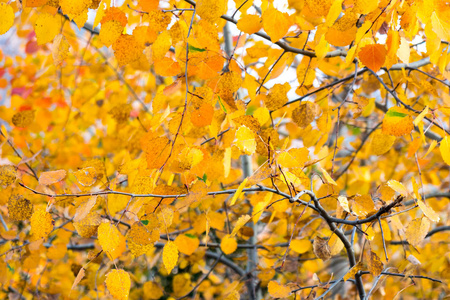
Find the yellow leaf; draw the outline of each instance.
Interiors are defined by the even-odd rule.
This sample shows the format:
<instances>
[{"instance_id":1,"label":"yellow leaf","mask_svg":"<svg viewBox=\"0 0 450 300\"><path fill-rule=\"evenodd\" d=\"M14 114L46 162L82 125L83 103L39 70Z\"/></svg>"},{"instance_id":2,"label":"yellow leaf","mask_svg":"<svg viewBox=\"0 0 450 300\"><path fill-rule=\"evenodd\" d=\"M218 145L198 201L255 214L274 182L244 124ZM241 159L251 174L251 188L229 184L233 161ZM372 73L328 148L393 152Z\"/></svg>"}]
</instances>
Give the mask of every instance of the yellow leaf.
<instances>
[{"instance_id":1,"label":"yellow leaf","mask_svg":"<svg viewBox=\"0 0 450 300\"><path fill-rule=\"evenodd\" d=\"M66 255L67 251L67 245L64 243L61 242L53 244L49 249L48 247L47 257L50 259L55 260L59 260L63 258Z\"/></svg>"},{"instance_id":2,"label":"yellow leaf","mask_svg":"<svg viewBox=\"0 0 450 300\"><path fill-rule=\"evenodd\" d=\"M159 221L161 228L167 228L171 226L172 225L173 217L173 209L170 207L166 206L165 208L164 206L158 214L157 217Z\"/></svg>"},{"instance_id":3,"label":"yellow leaf","mask_svg":"<svg viewBox=\"0 0 450 300\"><path fill-rule=\"evenodd\" d=\"M52 218L50 213L47 212L43 209L37 209L33 214L30 219L31 228L31 232L34 238L37 239L46 238L50 233L53 230L54 222Z\"/></svg>"},{"instance_id":4,"label":"yellow leaf","mask_svg":"<svg viewBox=\"0 0 450 300\"><path fill-rule=\"evenodd\" d=\"M147 220L148 227L143 225L142 221L138 221L133 224L130 229L127 233L126 238L128 247L134 256L137 257L141 255L150 253L154 249L153 245L160 237L158 229L154 228L155 224L150 221L154 220L154 223L157 223L156 219L152 216L151 220Z\"/></svg>"},{"instance_id":5,"label":"yellow leaf","mask_svg":"<svg viewBox=\"0 0 450 300\"><path fill-rule=\"evenodd\" d=\"M17 177L17 174L16 167L12 165L3 165L1 166L0 167L0 185L2 186L6 186L6 187L14 183Z\"/></svg>"},{"instance_id":6,"label":"yellow leaf","mask_svg":"<svg viewBox=\"0 0 450 300\"><path fill-rule=\"evenodd\" d=\"M422 111L414 120L414 125L417 126L421 123L425 116L428 114L429 108L427 105Z\"/></svg>"},{"instance_id":7,"label":"yellow leaf","mask_svg":"<svg viewBox=\"0 0 450 300\"><path fill-rule=\"evenodd\" d=\"M298 83L302 86L311 86L316 78L316 74L315 69L310 66L309 64L303 63L303 60L298 66L296 71ZM307 102L301 104L300 106L301 108L303 104L310 106L307 108L312 108L312 102L307 101Z\"/></svg>"},{"instance_id":8,"label":"yellow leaf","mask_svg":"<svg viewBox=\"0 0 450 300\"><path fill-rule=\"evenodd\" d=\"M429 218L424 217L420 219L415 219L409 223L407 228L406 229L406 238L409 243L415 247L417 247L423 241L427 234L430 227L430 223L428 219Z\"/></svg>"},{"instance_id":9,"label":"yellow leaf","mask_svg":"<svg viewBox=\"0 0 450 300\"><path fill-rule=\"evenodd\" d=\"M284 104L288 102L288 99L287 94L290 89L290 85L287 83L282 84L276 84L270 89L269 93L265 99L264 97L264 102L266 107L271 111L274 111L281 108Z\"/></svg>"},{"instance_id":10,"label":"yellow leaf","mask_svg":"<svg viewBox=\"0 0 450 300\"><path fill-rule=\"evenodd\" d=\"M107 205L108 211L111 216L115 216L116 213L124 209L129 201L129 197L128 196L115 194L112 194L108 195Z\"/></svg>"},{"instance_id":11,"label":"yellow leaf","mask_svg":"<svg viewBox=\"0 0 450 300\"><path fill-rule=\"evenodd\" d=\"M172 44L171 36L170 35L168 31L167 30L160 33L152 46L152 57L154 61L161 60L166 54L169 50Z\"/></svg>"},{"instance_id":12,"label":"yellow leaf","mask_svg":"<svg viewBox=\"0 0 450 300\"><path fill-rule=\"evenodd\" d=\"M408 41L406 40L407 39L403 37L402 36L400 45L397 52L398 59L399 58L404 63L408 64L410 59L410 47Z\"/></svg>"},{"instance_id":13,"label":"yellow leaf","mask_svg":"<svg viewBox=\"0 0 450 300\"><path fill-rule=\"evenodd\" d=\"M230 202L230 206L234 205L241 194L247 183L248 179L249 178L245 178L239 186L232 198Z\"/></svg>"},{"instance_id":14,"label":"yellow leaf","mask_svg":"<svg viewBox=\"0 0 450 300\"><path fill-rule=\"evenodd\" d=\"M236 132L236 139L234 143L241 151L247 155L253 155L256 150L256 148L255 133L248 128L247 126L243 125L239 127L239 128Z\"/></svg>"},{"instance_id":15,"label":"yellow leaf","mask_svg":"<svg viewBox=\"0 0 450 300\"><path fill-rule=\"evenodd\" d=\"M318 60L322 60L330 50L330 45L326 39L325 35L322 35L320 39L315 48L315 50L316 56Z\"/></svg>"},{"instance_id":16,"label":"yellow leaf","mask_svg":"<svg viewBox=\"0 0 450 300\"><path fill-rule=\"evenodd\" d=\"M60 34L58 34L55 38L53 42L52 49L52 54L55 66L61 64L68 55L70 46L69 42L67 40L64 35Z\"/></svg>"},{"instance_id":17,"label":"yellow leaf","mask_svg":"<svg viewBox=\"0 0 450 300\"><path fill-rule=\"evenodd\" d=\"M131 35L122 35L113 43L112 47L114 51L114 55L118 62L121 67L132 62L138 60L143 51L143 50L138 43L135 38Z\"/></svg>"},{"instance_id":18,"label":"yellow leaf","mask_svg":"<svg viewBox=\"0 0 450 300\"><path fill-rule=\"evenodd\" d=\"M412 131L414 127L412 118L409 114L408 110L404 108L398 107L391 107L386 113L383 119L382 128L382 132L385 134L391 135L399 137L408 134Z\"/></svg>"},{"instance_id":19,"label":"yellow leaf","mask_svg":"<svg viewBox=\"0 0 450 300\"><path fill-rule=\"evenodd\" d=\"M175 242L176 245L180 252L186 255L190 255L194 253L197 248L199 247L199 240L197 237L190 234L182 234L178 235L174 242Z\"/></svg>"},{"instance_id":20,"label":"yellow leaf","mask_svg":"<svg viewBox=\"0 0 450 300\"><path fill-rule=\"evenodd\" d=\"M416 198L416 199L421 200L422 200L422 198L418 190L419 188L418 183L417 185L416 181L414 177L412 177L412 181L413 191Z\"/></svg>"},{"instance_id":21,"label":"yellow leaf","mask_svg":"<svg viewBox=\"0 0 450 300\"><path fill-rule=\"evenodd\" d=\"M319 114L319 110L318 106L314 103L308 101L303 103L292 111L292 120L301 128L306 128L310 123L314 121L315 117Z\"/></svg>"},{"instance_id":22,"label":"yellow leaf","mask_svg":"<svg viewBox=\"0 0 450 300\"><path fill-rule=\"evenodd\" d=\"M437 141L435 140L433 140L430 145L427 151L423 157L424 158L436 147L437 143ZM449 160L450 162L450 159Z\"/></svg>"},{"instance_id":23,"label":"yellow leaf","mask_svg":"<svg viewBox=\"0 0 450 300\"><path fill-rule=\"evenodd\" d=\"M376 44L370 44L365 46L359 51L358 56L362 64L370 69L376 73L384 64L386 57L387 52L384 45Z\"/></svg>"},{"instance_id":24,"label":"yellow leaf","mask_svg":"<svg viewBox=\"0 0 450 300\"><path fill-rule=\"evenodd\" d=\"M155 282L149 281L144 283L143 287L144 299L158 299L164 296L164 294L162 288ZM145 2L147 1L149 0L145 0Z\"/></svg>"},{"instance_id":25,"label":"yellow leaf","mask_svg":"<svg viewBox=\"0 0 450 300\"><path fill-rule=\"evenodd\" d=\"M12 122L15 126L23 128L27 127L33 123L35 116L35 111L33 110L23 110L25 111L21 111L13 115L12 120Z\"/></svg>"},{"instance_id":26,"label":"yellow leaf","mask_svg":"<svg viewBox=\"0 0 450 300\"><path fill-rule=\"evenodd\" d=\"M409 194L407 189L406 188L402 183L395 180L389 180L387 183L388 186L400 194L404 196L406 196Z\"/></svg>"},{"instance_id":27,"label":"yellow leaf","mask_svg":"<svg viewBox=\"0 0 450 300\"><path fill-rule=\"evenodd\" d=\"M352 210L357 216L361 217L365 217L369 215L371 213L375 211L375 206L373 201L370 195L366 194L367 195L359 195L354 198L352 206Z\"/></svg>"},{"instance_id":28,"label":"yellow leaf","mask_svg":"<svg viewBox=\"0 0 450 300\"><path fill-rule=\"evenodd\" d=\"M364 15L368 14L378 8L378 0L356 0L355 3L355 5L353 9L355 13L364 14Z\"/></svg>"},{"instance_id":29,"label":"yellow leaf","mask_svg":"<svg viewBox=\"0 0 450 300\"><path fill-rule=\"evenodd\" d=\"M211 23L216 23L221 19L219 18L223 15L227 12L228 5L228 1L226 0L201 0L196 2L196 12L201 18L206 20Z\"/></svg>"},{"instance_id":30,"label":"yellow leaf","mask_svg":"<svg viewBox=\"0 0 450 300\"><path fill-rule=\"evenodd\" d=\"M80 184L85 187L92 186L97 180L97 172L94 167L87 167L74 172L75 176L79 184Z\"/></svg>"},{"instance_id":31,"label":"yellow leaf","mask_svg":"<svg viewBox=\"0 0 450 300\"><path fill-rule=\"evenodd\" d=\"M166 269L169 274L170 274L173 269L176 265L178 260L178 249L175 243L171 241L168 241L164 247L163 252L163 262Z\"/></svg>"},{"instance_id":32,"label":"yellow leaf","mask_svg":"<svg viewBox=\"0 0 450 300\"><path fill-rule=\"evenodd\" d=\"M368 268L370 272L373 276L377 276L380 275L383 270L384 266L379 257L373 252L371 251L367 251L366 254L368 264Z\"/></svg>"},{"instance_id":33,"label":"yellow leaf","mask_svg":"<svg viewBox=\"0 0 450 300\"><path fill-rule=\"evenodd\" d=\"M235 238L227 234L222 239L220 245L222 251L227 255L233 253L237 248L237 243Z\"/></svg>"},{"instance_id":34,"label":"yellow leaf","mask_svg":"<svg viewBox=\"0 0 450 300\"><path fill-rule=\"evenodd\" d=\"M81 203L76 210L76 212L73 221L75 222L79 222L87 216L96 203L98 195L94 195L83 201Z\"/></svg>"},{"instance_id":35,"label":"yellow leaf","mask_svg":"<svg viewBox=\"0 0 450 300\"><path fill-rule=\"evenodd\" d=\"M86 9L87 9L91 1L89 0L81 0L77 1L65 0L60 0L59 3L64 14L76 15L80 14Z\"/></svg>"},{"instance_id":36,"label":"yellow leaf","mask_svg":"<svg viewBox=\"0 0 450 300\"><path fill-rule=\"evenodd\" d=\"M30 219L33 213L33 206L30 201L31 200L25 199L23 195L18 194L14 194L9 197L8 204L8 211L10 219L14 220L15 221L21 221Z\"/></svg>"},{"instance_id":37,"label":"yellow leaf","mask_svg":"<svg viewBox=\"0 0 450 300\"><path fill-rule=\"evenodd\" d=\"M99 36L100 41L106 46L108 47L112 45L121 35L124 29L124 28L120 22L115 20L111 20L102 24Z\"/></svg>"},{"instance_id":38,"label":"yellow leaf","mask_svg":"<svg viewBox=\"0 0 450 300\"><path fill-rule=\"evenodd\" d=\"M421 200L418 197L417 201L419 206L427 218L428 217L431 221L435 222L439 222L440 218L438 214L430 207Z\"/></svg>"},{"instance_id":39,"label":"yellow leaf","mask_svg":"<svg viewBox=\"0 0 450 300\"><path fill-rule=\"evenodd\" d=\"M325 25L325 26L330 27L336 20L339 16L342 11L342 6L343 0L335 0L331 6L326 18Z\"/></svg>"},{"instance_id":40,"label":"yellow leaf","mask_svg":"<svg viewBox=\"0 0 450 300\"><path fill-rule=\"evenodd\" d=\"M343 278L344 282L356 275L357 272L363 269L363 263L361 262L359 262L351 268Z\"/></svg>"},{"instance_id":41,"label":"yellow leaf","mask_svg":"<svg viewBox=\"0 0 450 300\"><path fill-rule=\"evenodd\" d=\"M333 2L333 0L323 0L319 1L315 0L304 0L305 4L309 9L313 16L326 16L328 13Z\"/></svg>"},{"instance_id":42,"label":"yellow leaf","mask_svg":"<svg viewBox=\"0 0 450 300\"><path fill-rule=\"evenodd\" d=\"M270 114L269 110L265 107L260 107L254 111L253 116L256 118L260 125L264 125L270 118Z\"/></svg>"},{"instance_id":43,"label":"yellow leaf","mask_svg":"<svg viewBox=\"0 0 450 300\"><path fill-rule=\"evenodd\" d=\"M112 261L122 253L117 253L122 247L121 243L124 243L124 238L115 225L114 225L107 221L103 221L98 228L98 240L103 250L108 256Z\"/></svg>"},{"instance_id":44,"label":"yellow leaf","mask_svg":"<svg viewBox=\"0 0 450 300\"><path fill-rule=\"evenodd\" d=\"M337 186L337 184L331 177L325 169L321 168L320 168L322 172L323 178L324 176L325 183Z\"/></svg>"},{"instance_id":45,"label":"yellow leaf","mask_svg":"<svg viewBox=\"0 0 450 300\"><path fill-rule=\"evenodd\" d=\"M395 195L395 190L394 190L390 187L389 187L387 183L384 183L379 187L378 192L380 195L382 200L386 202L390 202Z\"/></svg>"},{"instance_id":46,"label":"yellow leaf","mask_svg":"<svg viewBox=\"0 0 450 300\"><path fill-rule=\"evenodd\" d=\"M240 295L238 291L236 290L235 290L228 294L228 296L223 300L240 300Z\"/></svg>"},{"instance_id":47,"label":"yellow leaf","mask_svg":"<svg viewBox=\"0 0 450 300\"><path fill-rule=\"evenodd\" d=\"M111 295L116 299L121 300L127 300L128 298L131 285L131 282L129 273L121 269L114 269L109 272L106 276L106 281L105 279L106 286Z\"/></svg>"},{"instance_id":48,"label":"yellow leaf","mask_svg":"<svg viewBox=\"0 0 450 300\"><path fill-rule=\"evenodd\" d=\"M79 283L84 277L85 275L85 269L82 267L79 271L77 275L71 288L72 291Z\"/></svg>"},{"instance_id":49,"label":"yellow leaf","mask_svg":"<svg viewBox=\"0 0 450 300\"><path fill-rule=\"evenodd\" d=\"M3 2L1 3L0 4L0 35L2 35L9 31L9 30L14 24L14 17L15 19L14 11L11 5Z\"/></svg>"},{"instance_id":50,"label":"yellow leaf","mask_svg":"<svg viewBox=\"0 0 450 300\"><path fill-rule=\"evenodd\" d=\"M102 221L101 217L98 213L92 212L91 212L84 218L81 221L72 223L80 236L85 238L89 238L96 234L97 232L98 226L100 225Z\"/></svg>"},{"instance_id":51,"label":"yellow leaf","mask_svg":"<svg viewBox=\"0 0 450 300\"><path fill-rule=\"evenodd\" d=\"M446 40L444 41L450 40L450 32L449 28L450 28L449 20L443 20L439 18L437 13L436 12L432 12L431 17L431 22L433 30L441 40Z\"/></svg>"},{"instance_id":52,"label":"yellow leaf","mask_svg":"<svg viewBox=\"0 0 450 300\"><path fill-rule=\"evenodd\" d=\"M292 240L290 246L291 249L296 252L300 254L302 254L308 252L312 247L311 242L307 239L303 239L301 240Z\"/></svg>"},{"instance_id":53,"label":"yellow leaf","mask_svg":"<svg viewBox=\"0 0 450 300\"><path fill-rule=\"evenodd\" d=\"M328 246L328 241L320 237L316 236L314 239L313 246L313 251L316 256L322 260L325 261L329 260L331 257L331 252L329 244Z\"/></svg>"},{"instance_id":54,"label":"yellow leaf","mask_svg":"<svg viewBox=\"0 0 450 300\"><path fill-rule=\"evenodd\" d=\"M330 251L332 256L339 254L342 249L344 248L344 244L336 234L333 234L330 238L328 242L328 244L330 247Z\"/></svg>"},{"instance_id":55,"label":"yellow leaf","mask_svg":"<svg viewBox=\"0 0 450 300\"><path fill-rule=\"evenodd\" d=\"M280 284L275 281L270 281L268 285L268 291L271 297L278 298L285 298L289 296L291 292L291 291L290 287L283 285Z\"/></svg>"},{"instance_id":56,"label":"yellow leaf","mask_svg":"<svg viewBox=\"0 0 450 300\"><path fill-rule=\"evenodd\" d=\"M377 130L372 134L371 141L371 152L375 155L381 155L389 151L392 147L395 142L396 138L395 136L384 134L381 130Z\"/></svg>"},{"instance_id":57,"label":"yellow leaf","mask_svg":"<svg viewBox=\"0 0 450 300\"><path fill-rule=\"evenodd\" d=\"M270 37L272 42L276 42L285 36L289 29L291 25L290 17L287 13L283 13L279 11L271 5L268 9L264 11L263 16L262 14L263 27L265 31Z\"/></svg>"},{"instance_id":58,"label":"yellow leaf","mask_svg":"<svg viewBox=\"0 0 450 300\"><path fill-rule=\"evenodd\" d=\"M251 216L249 215L246 215L239 217L238 221L237 221L235 226L230 236L230 237L234 237L238 232L251 218Z\"/></svg>"},{"instance_id":59,"label":"yellow leaf","mask_svg":"<svg viewBox=\"0 0 450 300\"><path fill-rule=\"evenodd\" d=\"M343 196L338 196L338 200L340 205L346 212L350 213L349 203L348 202L347 197Z\"/></svg>"},{"instance_id":60,"label":"yellow leaf","mask_svg":"<svg viewBox=\"0 0 450 300\"><path fill-rule=\"evenodd\" d=\"M254 223L257 223L265 209L270 202L273 196L273 193L268 193L264 196L263 200L259 202L254 205L253 210L254 213L252 219Z\"/></svg>"},{"instance_id":61,"label":"yellow leaf","mask_svg":"<svg viewBox=\"0 0 450 300\"><path fill-rule=\"evenodd\" d=\"M392 237L391 230L388 224L385 220L381 220L381 229L382 227L384 237L386 241L388 241L392 240Z\"/></svg>"},{"instance_id":62,"label":"yellow leaf","mask_svg":"<svg viewBox=\"0 0 450 300\"><path fill-rule=\"evenodd\" d=\"M237 27L239 30L245 32L243 33L252 34L258 32L262 27L262 22L261 18L257 15L244 15L238 20Z\"/></svg>"},{"instance_id":63,"label":"yellow leaf","mask_svg":"<svg viewBox=\"0 0 450 300\"><path fill-rule=\"evenodd\" d=\"M46 13L41 13L36 20L34 27L36 35L38 46L52 41L57 34L60 33L61 23L61 16L57 14L53 16L53 15Z\"/></svg>"},{"instance_id":64,"label":"yellow leaf","mask_svg":"<svg viewBox=\"0 0 450 300\"><path fill-rule=\"evenodd\" d=\"M231 147L228 147L225 149L223 162L224 168L224 178L226 178L229 176L231 168Z\"/></svg>"},{"instance_id":65,"label":"yellow leaf","mask_svg":"<svg viewBox=\"0 0 450 300\"><path fill-rule=\"evenodd\" d=\"M450 165L450 138L447 136L445 136L440 142L439 150L443 159L446 164Z\"/></svg>"},{"instance_id":66,"label":"yellow leaf","mask_svg":"<svg viewBox=\"0 0 450 300\"><path fill-rule=\"evenodd\" d=\"M277 162L283 167L288 168L303 168L306 162L308 161L309 157L309 152L307 148L291 148L290 150L283 152L280 153L277 158Z\"/></svg>"}]
</instances>

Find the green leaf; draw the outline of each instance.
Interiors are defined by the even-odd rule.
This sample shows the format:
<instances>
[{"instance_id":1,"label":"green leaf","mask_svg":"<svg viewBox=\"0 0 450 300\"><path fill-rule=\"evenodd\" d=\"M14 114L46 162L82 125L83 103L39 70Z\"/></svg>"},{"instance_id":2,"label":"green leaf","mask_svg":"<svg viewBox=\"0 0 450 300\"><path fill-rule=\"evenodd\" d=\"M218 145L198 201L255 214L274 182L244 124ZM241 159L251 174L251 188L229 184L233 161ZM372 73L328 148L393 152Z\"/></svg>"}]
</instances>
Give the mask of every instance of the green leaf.
<instances>
[{"instance_id":1,"label":"green leaf","mask_svg":"<svg viewBox=\"0 0 450 300\"><path fill-rule=\"evenodd\" d=\"M389 117L399 117L403 118L409 115L404 113L393 111L389 111L385 114Z\"/></svg>"},{"instance_id":2,"label":"green leaf","mask_svg":"<svg viewBox=\"0 0 450 300\"><path fill-rule=\"evenodd\" d=\"M206 183L207 178L207 174L206 173L202 176L204 177L199 177L197 176L198 179Z\"/></svg>"},{"instance_id":3,"label":"green leaf","mask_svg":"<svg viewBox=\"0 0 450 300\"><path fill-rule=\"evenodd\" d=\"M220 96L218 96L220 107L221 105L222 110L226 113L227 113L227 111L224 105L221 100Z\"/></svg>"},{"instance_id":4,"label":"green leaf","mask_svg":"<svg viewBox=\"0 0 450 300\"><path fill-rule=\"evenodd\" d=\"M149 221L147 220L141 220L141 223L145 225L148 225L149 223Z\"/></svg>"},{"instance_id":5,"label":"green leaf","mask_svg":"<svg viewBox=\"0 0 450 300\"><path fill-rule=\"evenodd\" d=\"M189 45L189 51L191 52L195 52L193 53L198 52L203 52L207 50L202 48L197 48L191 45Z\"/></svg>"},{"instance_id":6,"label":"green leaf","mask_svg":"<svg viewBox=\"0 0 450 300\"><path fill-rule=\"evenodd\" d=\"M187 234L186 232L185 236L190 237L188 238L195 239L196 237L196 236L192 234Z\"/></svg>"},{"instance_id":7,"label":"green leaf","mask_svg":"<svg viewBox=\"0 0 450 300\"><path fill-rule=\"evenodd\" d=\"M254 112L258 107L253 105L248 107L247 106L246 115L248 115L252 116Z\"/></svg>"}]
</instances>

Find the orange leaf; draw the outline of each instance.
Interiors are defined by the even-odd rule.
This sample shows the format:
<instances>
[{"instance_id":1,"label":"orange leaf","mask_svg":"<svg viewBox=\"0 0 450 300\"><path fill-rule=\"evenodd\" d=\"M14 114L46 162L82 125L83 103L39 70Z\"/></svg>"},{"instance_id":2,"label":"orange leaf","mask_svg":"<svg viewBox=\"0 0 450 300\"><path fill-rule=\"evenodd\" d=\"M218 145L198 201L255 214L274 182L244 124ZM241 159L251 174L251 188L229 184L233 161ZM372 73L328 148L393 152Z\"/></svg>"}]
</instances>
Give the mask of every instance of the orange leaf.
<instances>
[{"instance_id":1,"label":"orange leaf","mask_svg":"<svg viewBox=\"0 0 450 300\"><path fill-rule=\"evenodd\" d=\"M237 243L235 238L227 234L222 239L220 245L222 251L227 255L233 253L237 248Z\"/></svg>"},{"instance_id":2,"label":"orange leaf","mask_svg":"<svg viewBox=\"0 0 450 300\"><path fill-rule=\"evenodd\" d=\"M50 213L47 212L43 209L39 209L34 212L30 219L31 228L31 232L35 239L37 239L46 238L50 233L53 229L54 225L53 224L54 222L52 218Z\"/></svg>"},{"instance_id":3,"label":"orange leaf","mask_svg":"<svg viewBox=\"0 0 450 300\"><path fill-rule=\"evenodd\" d=\"M56 171L50 171L42 173L39 178L39 183L43 185L50 185L60 181L66 177L66 171L64 170L58 170Z\"/></svg>"},{"instance_id":4,"label":"orange leaf","mask_svg":"<svg viewBox=\"0 0 450 300\"><path fill-rule=\"evenodd\" d=\"M262 27L262 22L261 18L257 15L244 15L244 16L240 18L237 24L237 28L245 33L250 34L252 34L258 32Z\"/></svg>"},{"instance_id":5,"label":"orange leaf","mask_svg":"<svg viewBox=\"0 0 450 300\"><path fill-rule=\"evenodd\" d=\"M359 51L358 56L362 64L371 69L372 71L377 72L383 65L385 61L387 52L385 47L384 45L376 44L370 44L372 45L367 45L365 46Z\"/></svg>"},{"instance_id":6,"label":"orange leaf","mask_svg":"<svg viewBox=\"0 0 450 300\"><path fill-rule=\"evenodd\" d=\"M190 255L194 253L195 251L199 246L199 239L195 236L190 235L192 234L181 234L179 235L178 235L174 242L175 242L176 245L180 252L186 255Z\"/></svg>"},{"instance_id":7,"label":"orange leaf","mask_svg":"<svg viewBox=\"0 0 450 300\"><path fill-rule=\"evenodd\" d=\"M382 128L382 132L385 134L391 135L399 137L408 134L412 131L414 127L412 118L409 114L408 110L404 108L398 107L391 107L386 113L383 119Z\"/></svg>"},{"instance_id":8,"label":"orange leaf","mask_svg":"<svg viewBox=\"0 0 450 300\"><path fill-rule=\"evenodd\" d=\"M285 36L289 29L291 25L290 17L287 13L283 13L279 11L271 5L262 15L263 27L266 32L270 37L272 42L276 42Z\"/></svg>"},{"instance_id":9,"label":"orange leaf","mask_svg":"<svg viewBox=\"0 0 450 300\"><path fill-rule=\"evenodd\" d=\"M271 297L278 298L285 298L289 296L291 292L291 290L288 286L282 285L278 283L275 281L270 281L268 285L268 291Z\"/></svg>"}]
</instances>

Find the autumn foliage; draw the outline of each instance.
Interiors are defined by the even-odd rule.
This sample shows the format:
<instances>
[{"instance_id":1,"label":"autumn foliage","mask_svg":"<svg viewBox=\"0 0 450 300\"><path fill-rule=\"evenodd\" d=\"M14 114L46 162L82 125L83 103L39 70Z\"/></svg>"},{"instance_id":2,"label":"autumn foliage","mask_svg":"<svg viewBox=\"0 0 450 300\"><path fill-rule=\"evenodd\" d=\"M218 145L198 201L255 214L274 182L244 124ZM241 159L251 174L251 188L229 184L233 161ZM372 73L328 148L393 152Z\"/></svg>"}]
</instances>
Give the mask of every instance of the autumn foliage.
<instances>
[{"instance_id":1,"label":"autumn foliage","mask_svg":"<svg viewBox=\"0 0 450 300\"><path fill-rule=\"evenodd\" d=\"M450 4L443 0L233 0L37 0L1 1L0 11L0 298L18 299L266 299L273 298L306 299L336 298L344 299L441 299L450 293L449 219L450 179Z\"/></svg>"}]
</instances>

